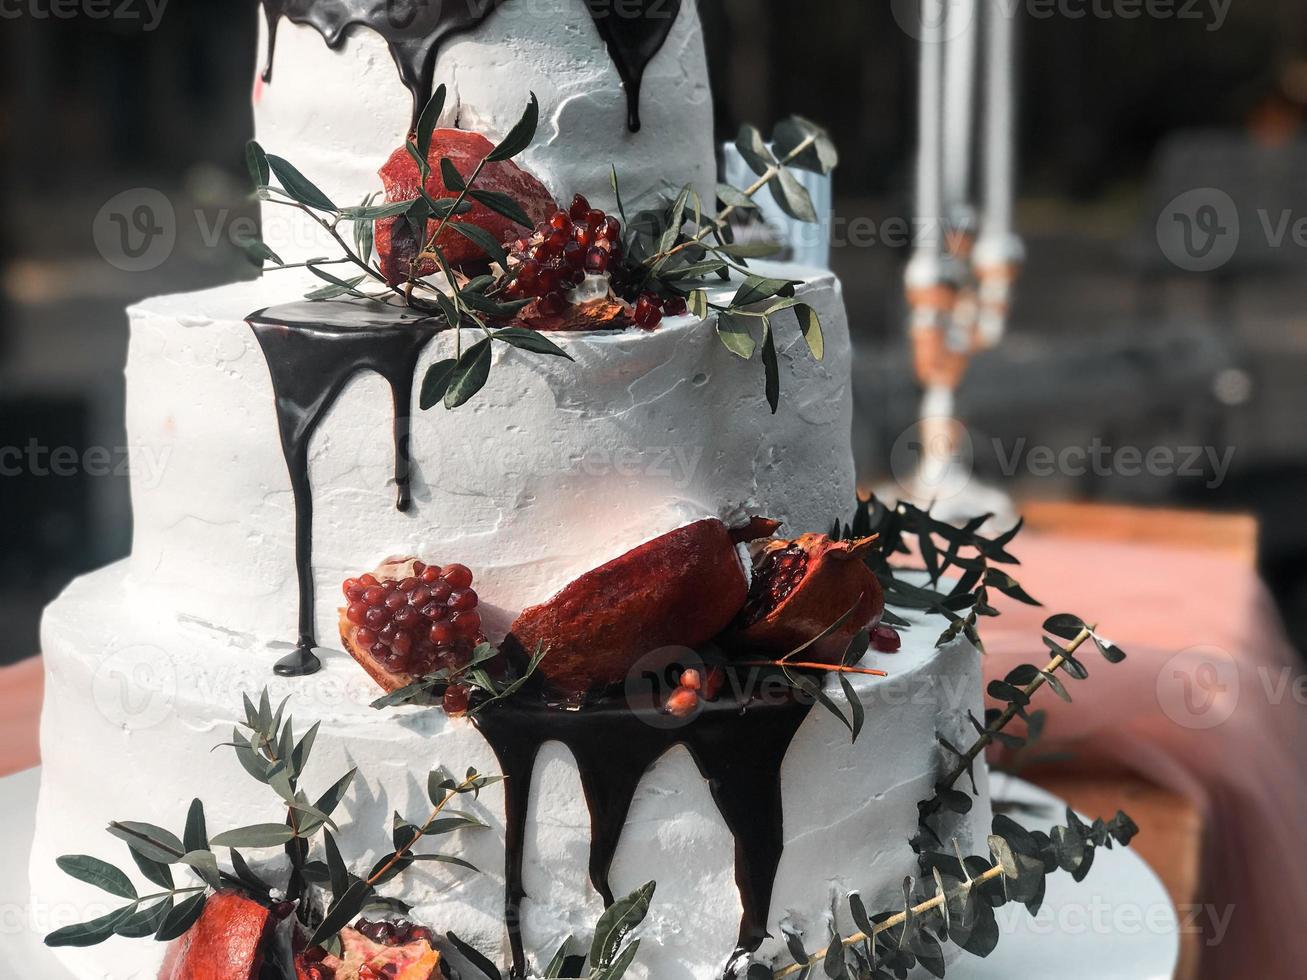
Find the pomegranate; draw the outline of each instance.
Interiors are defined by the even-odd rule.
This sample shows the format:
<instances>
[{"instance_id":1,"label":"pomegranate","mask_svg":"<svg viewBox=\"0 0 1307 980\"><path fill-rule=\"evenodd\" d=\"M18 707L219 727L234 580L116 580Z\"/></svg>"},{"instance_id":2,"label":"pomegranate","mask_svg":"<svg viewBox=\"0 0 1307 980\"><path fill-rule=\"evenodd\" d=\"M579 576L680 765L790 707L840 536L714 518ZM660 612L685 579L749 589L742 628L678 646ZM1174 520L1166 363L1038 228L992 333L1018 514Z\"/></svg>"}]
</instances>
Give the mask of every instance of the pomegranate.
<instances>
[{"instance_id":1,"label":"pomegranate","mask_svg":"<svg viewBox=\"0 0 1307 980\"><path fill-rule=\"evenodd\" d=\"M189 930L170 945L158 980L258 980L264 964L266 950L278 919L268 908L235 892L223 891L209 898L199 918Z\"/></svg>"},{"instance_id":2,"label":"pomegranate","mask_svg":"<svg viewBox=\"0 0 1307 980\"><path fill-rule=\"evenodd\" d=\"M729 635L730 646L744 652L780 657L815 639L852 610L839 628L805 651L805 659L838 665L850 640L859 630L877 625L884 610L884 595L878 579L862 558L875 541L875 536L855 541L836 541L823 534L805 534L792 541L769 540L753 544L753 579L748 599Z\"/></svg>"},{"instance_id":3,"label":"pomegranate","mask_svg":"<svg viewBox=\"0 0 1307 980\"><path fill-rule=\"evenodd\" d=\"M348 603L340 610L340 631L345 647L383 689L392 692L444 667L453 671L468 664L477 645L485 642L471 570L461 564L431 565L414 558L390 558L373 572L345 580L342 591ZM465 700L459 712L466 711Z\"/></svg>"},{"instance_id":4,"label":"pomegranate","mask_svg":"<svg viewBox=\"0 0 1307 980\"><path fill-rule=\"evenodd\" d=\"M573 581L548 602L526 609L514 623L504 650L521 659L541 647L548 650L537 671L555 692L570 697L602 690L625 680L633 666L649 652L668 646L697 647L712 639L731 623L748 599L748 579L735 545L775 530L776 522L756 521L734 533L717 519L692 523L648 542Z\"/></svg>"},{"instance_id":5,"label":"pomegranate","mask_svg":"<svg viewBox=\"0 0 1307 980\"><path fill-rule=\"evenodd\" d=\"M481 134L451 129L438 129L434 133L428 157L431 171L424 188L433 199L458 197L458 191L447 187L441 169L441 159L448 159L464 180L469 179L479 163L492 152L493 144ZM511 161L496 161L484 166L474 188L504 193L516 201L533 221L545 222L557 209L552 196L540 181ZM375 231L375 243L382 273L392 284L406 280L419 247L405 216L378 220ZM421 172L406 146L395 151L380 172L388 204L417 199ZM469 200L473 206L467 213L452 217L451 222L474 224L491 234L499 242L509 242L519 235L522 227L481 203ZM479 246L453 229L447 229L436 243L452 266L489 259ZM418 270L422 276L437 271L435 262L424 262ZM430 219L428 233L434 231L437 221Z\"/></svg>"},{"instance_id":6,"label":"pomegranate","mask_svg":"<svg viewBox=\"0 0 1307 980\"><path fill-rule=\"evenodd\" d=\"M352 929L347 928L341 931L342 953L340 957L329 955L320 948L309 949L295 958L296 980L430 980L442 977L440 953L433 948L434 936L428 929L405 922L373 922L363 919Z\"/></svg>"}]
</instances>

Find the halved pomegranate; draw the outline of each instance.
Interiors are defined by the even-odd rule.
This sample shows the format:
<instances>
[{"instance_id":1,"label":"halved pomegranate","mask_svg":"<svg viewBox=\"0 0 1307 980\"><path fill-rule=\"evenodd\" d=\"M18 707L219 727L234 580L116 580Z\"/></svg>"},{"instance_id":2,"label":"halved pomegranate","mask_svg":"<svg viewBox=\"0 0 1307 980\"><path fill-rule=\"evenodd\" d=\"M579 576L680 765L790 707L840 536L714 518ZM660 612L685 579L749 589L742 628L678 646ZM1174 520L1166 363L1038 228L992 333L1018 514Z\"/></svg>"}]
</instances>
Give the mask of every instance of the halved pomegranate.
<instances>
[{"instance_id":1,"label":"halved pomegranate","mask_svg":"<svg viewBox=\"0 0 1307 980\"><path fill-rule=\"evenodd\" d=\"M374 572L345 580L342 588L348 604L340 610L340 633L346 648L382 688L392 692L442 668L454 670L468 664L477 645L484 642L472 572L462 564L433 565L413 558L388 558Z\"/></svg>"},{"instance_id":2,"label":"halved pomegranate","mask_svg":"<svg viewBox=\"0 0 1307 980\"><path fill-rule=\"evenodd\" d=\"M452 129L438 129L434 133L428 157L431 171L424 188L433 199L457 197L459 191L447 187L441 168L441 159L448 159L464 180L470 179L477 166L492 152L493 144L482 134ZM540 181L510 160L487 163L478 177L475 188L506 194L520 205L533 222L545 222L557 209L553 197ZM376 222L375 243L382 273L393 283L405 281L420 247L404 215ZM418 166L406 147L397 149L380 171L388 204L418 199L421 177ZM491 234L498 242L510 242L522 235L523 227L476 201L469 212L453 217L450 222L476 225ZM452 229L447 229L436 243L451 266L487 260L488 256L478 245ZM422 276L436 272L436 263L427 261L418 270ZM427 235L435 230L436 220L428 223Z\"/></svg>"},{"instance_id":3,"label":"halved pomegranate","mask_svg":"<svg viewBox=\"0 0 1307 980\"><path fill-rule=\"evenodd\" d=\"M318 948L307 950L297 956L295 962L297 980L430 980L441 977L440 954L433 946L434 938L429 929L406 922L370 922L365 919L341 932L342 953L340 957L333 956Z\"/></svg>"},{"instance_id":4,"label":"halved pomegranate","mask_svg":"<svg viewBox=\"0 0 1307 980\"><path fill-rule=\"evenodd\" d=\"M690 524L650 541L576 579L546 603L526 609L514 623L504 650L519 659L542 647L548 651L537 671L555 692L569 697L602 690L625 680L632 667L645 655L664 646L698 647L717 635L731 623L749 596L748 578L735 545L775 531L776 522L755 521L735 533L719 520L709 519Z\"/></svg>"},{"instance_id":5,"label":"halved pomegranate","mask_svg":"<svg viewBox=\"0 0 1307 980\"><path fill-rule=\"evenodd\" d=\"M752 546L754 568L748 600L729 635L730 645L742 652L780 657L813 640L853 610L840 627L805 651L804 659L838 665L850 640L861 629L875 627L884 612L884 594L878 580L863 558L876 539L872 537L854 541L836 541L823 534L806 534L793 541L773 540L761 541Z\"/></svg>"},{"instance_id":6,"label":"halved pomegranate","mask_svg":"<svg viewBox=\"0 0 1307 980\"><path fill-rule=\"evenodd\" d=\"M169 946L158 980L258 980L263 967L268 945L278 920L270 909L235 892L225 891L210 896L197 922Z\"/></svg>"}]
</instances>

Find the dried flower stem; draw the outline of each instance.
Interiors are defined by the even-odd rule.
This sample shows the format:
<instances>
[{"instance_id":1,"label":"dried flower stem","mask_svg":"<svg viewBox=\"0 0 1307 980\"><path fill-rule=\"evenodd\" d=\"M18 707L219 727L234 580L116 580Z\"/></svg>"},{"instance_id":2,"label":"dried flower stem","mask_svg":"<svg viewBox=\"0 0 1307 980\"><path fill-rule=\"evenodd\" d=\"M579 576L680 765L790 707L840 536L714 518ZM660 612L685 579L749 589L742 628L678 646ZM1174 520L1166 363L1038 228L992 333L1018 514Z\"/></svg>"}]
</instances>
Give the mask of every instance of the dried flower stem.
<instances>
[{"instance_id":1,"label":"dried flower stem","mask_svg":"<svg viewBox=\"0 0 1307 980\"><path fill-rule=\"evenodd\" d=\"M477 779L481 778L479 774L467 778L455 789L448 792L435 807L428 819L409 842L403 847L398 849L394 855L374 874L367 879L367 885L372 886L380 880L399 862L409 853L414 845L425 836L426 832L439 816L450 801L473 786Z\"/></svg>"},{"instance_id":2,"label":"dried flower stem","mask_svg":"<svg viewBox=\"0 0 1307 980\"><path fill-rule=\"evenodd\" d=\"M974 887L985 884L1003 875L1002 864L996 864L979 876L971 879L950 894L940 893L910 908L911 917L915 917L937 909L950 899L964 895ZM841 945L848 947L875 937L907 922L910 917L908 912L900 912L873 927L871 934L860 932L841 940ZM807 970L823 961L831 947L826 947L814 954L805 963L795 963L771 975L778 979Z\"/></svg>"}]
</instances>

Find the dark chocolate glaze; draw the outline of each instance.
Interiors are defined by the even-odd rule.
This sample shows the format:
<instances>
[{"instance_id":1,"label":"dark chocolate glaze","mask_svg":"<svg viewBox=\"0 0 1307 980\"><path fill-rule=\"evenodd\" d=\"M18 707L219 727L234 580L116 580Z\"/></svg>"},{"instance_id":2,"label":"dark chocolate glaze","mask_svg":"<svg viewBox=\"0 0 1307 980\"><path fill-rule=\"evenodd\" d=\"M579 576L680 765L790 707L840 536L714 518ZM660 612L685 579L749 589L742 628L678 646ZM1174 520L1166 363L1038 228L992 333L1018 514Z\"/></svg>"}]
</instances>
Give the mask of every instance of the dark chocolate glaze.
<instances>
[{"instance_id":1,"label":"dark chocolate glaze","mask_svg":"<svg viewBox=\"0 0 1307 980\"><path fill-rule=\"evenodd\" d=\"M266 83L272 83L278 25L283 17L316 30L333 50L344 46L350 29L357 27L371 29L385 39L402 80L413 97L413 126L433 93L436 60L442 44L453 35L474 30L506 0L261 0L268 24L269 42L263 77ZM632 132L640 129L640 97L644 72L666 41L679 14L683 0L585 0L623 82L628 99L628 121Z\"/></svg>"},{"instance_id":2,"label":"dark chocolate glaze","mask_svg":"<svg viewBox=\"0 0 1307 980\"><path fill-rule=\"evenodd\" d=\"M590 879L608 906L614 901L608 875L638 784L655 762L676 745L685 745L696 763L735 842L736 878L743 910L736 954L754 952L765 938L774 883L784 844L780 770L790 745L812 705L779 685L769 698L745 703L728 696L704 705L698 716L679 724L662 713L652 698L638 705L620 697L572 711L526 696L490 705L472 717L495 752L505 778L506 913L513 959L512 976L517 980L527 976L520 915L524 899L523 860L533 772L538 753L545 742L558 741L567 747L575 757L591 819Z\"/></svg>"},{"instance_id":3,"label":"dark chocolate glaze","mask_svg":"<svg viewBox=\"0 0 1307 980\"><path fill-rule=\"evenodd\" d=\"M639 0L638 4L624 0L586 0L594 21L624 84L628 103L628 126L633 133L641 129L640 101L645 70L666 42L680 12L682 0Z\"/></svg>"},{"instance_id":4,"label":"dark chocolate glaze","mask_svg":"<svg viewBox=\"0 0 1307 980\"><path fill-rule=\"evenodd\" d=\"M296 565L299 589L299 636L296 651L274 666L277 673L288 677L315 673L322 666L315 654L314 579L312 564L313 501L309 470L309 449L313 433L348 382L361 371L372 371L382 376L391 386L394 408L395 478L398 510L407 511L411 505L410 459L408 442L414 377L418 359L430 339L446 326L445 321L402 312L377 303L338 301L297 303L258 311L247 318L265 354L272 380L282 445L290 476L296 515Z\"/></svg>"}]
</instances>

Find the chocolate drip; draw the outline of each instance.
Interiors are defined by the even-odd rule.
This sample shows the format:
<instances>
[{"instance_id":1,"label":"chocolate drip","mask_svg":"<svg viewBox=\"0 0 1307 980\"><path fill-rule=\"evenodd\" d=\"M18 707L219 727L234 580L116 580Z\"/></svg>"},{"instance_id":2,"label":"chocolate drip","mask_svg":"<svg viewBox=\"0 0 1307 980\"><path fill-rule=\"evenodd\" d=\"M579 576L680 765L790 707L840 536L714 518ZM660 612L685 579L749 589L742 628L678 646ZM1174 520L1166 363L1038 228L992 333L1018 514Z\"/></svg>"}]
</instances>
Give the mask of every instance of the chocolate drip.
<instances>
[{"instance_id":1,"label":"chocolate drip","mask_svg":"<svg viewBox=\"0 0 1307 980\"><path fill-rule=\"evenodd\" d=\"M628 104L628 126L633 133L641 130L640 102L643 79L647 68L666 42L680 12L682 0L641 0L634 4L626 0L616 4L614 0L586 0L591 14L625 87Z\"/></svg>"},{"instance_id":2,"label":"chocolate drip","mask_svg":"<svg viewBox=\"0 0 1307 980\"><path fill-rule=\"evenodd\" d=\"M344 46L351 27L371 29L385 39L404 85L413 96L413 126L433 93L435 68L440 47L450 37L475 29L507 0L294 0L261 0L268 24L269 40L263 79L271 84L278 26L283 17L316 30L333 50ZM587 0L588 8L624 84L628 102L628 125L633 132L640 131L640 96L645 70L665 43L680 12L682 0L622 0L616 8L613 0Z\"/></svg>"},{"instance_id":3,"label":"chocolate drip","mask_svg":"<svg viewBox=\"0 0 1307 980\"><path fill-rule=\"evenodd\" d=\"M275 672L286 677L313 674L322 666L313 651L316 641L312 556L313 500L309 471L309 447L314 432L347 383L359 372L372 371L382 376L391 386L394 410L395 478L398 510L407 511L411 507L409 433L414 376L420 354L435 333L446 326L443 321L399 313L377 304L336 301L331 303L302 302L259 311L247 318L264 352L272 380L282 445L290 476L295 506L296 565L299 588L299 636L296 651L276 664Z\"/></svg>"},{"instance_id":4,"label":"chocolate drip","mask_svg":"<svg viewBox=\"0 0 1307 980\"><path fill-rule=\"evenodd\" d=\"M576 760L591 819L590 879L608 906L614 901L608 876L637 787L647 771L675 745L685 745L708 784L715 802L736 843L736 875L743 911L736 953L753 953L767 936L767 921L784 839L780 770L791 743L812 705L788 693L776 693L767 699L741 703L728 696L706 705L698 716L683 724L663 714L652 700L635 706L623 698L571 711L525 697L487 706L473 721L492 747L505 776L506 820L506 914L513 959L512 976L519 980L527 975L520 915L525 894L522 873L532 777L538 752L546 742L557 741L568 747Z\"/></svg>"}]
</instances>

